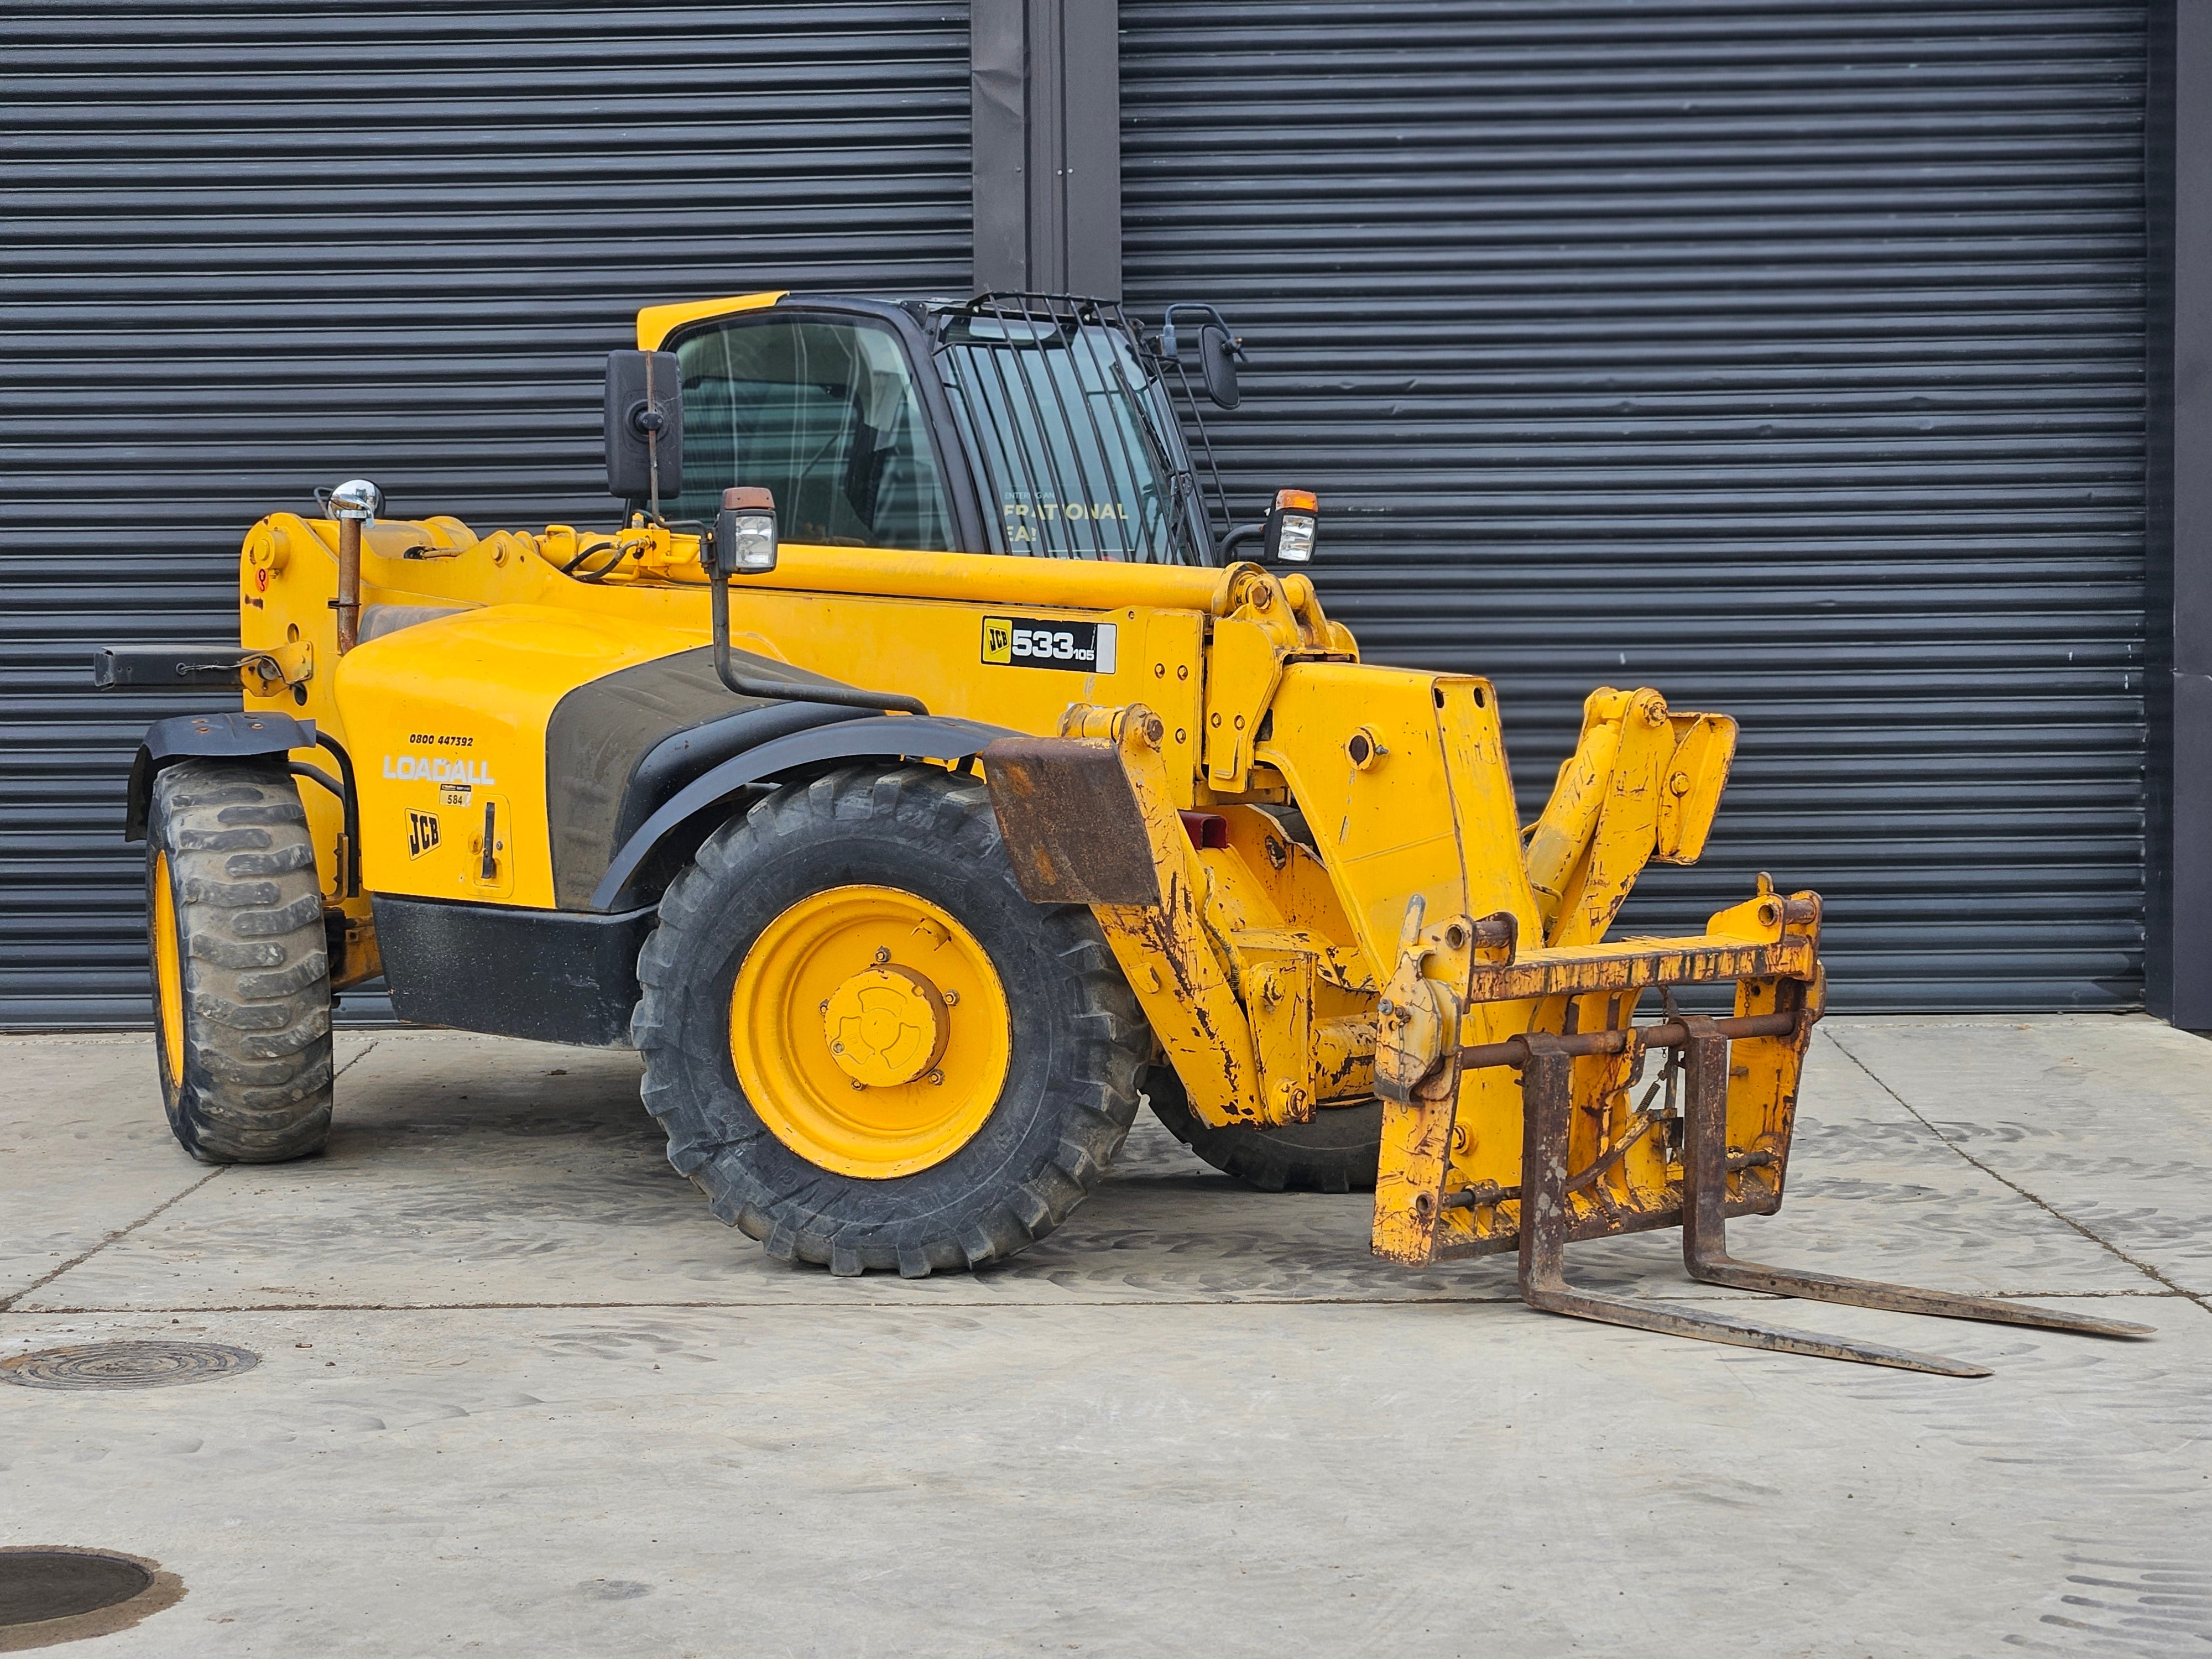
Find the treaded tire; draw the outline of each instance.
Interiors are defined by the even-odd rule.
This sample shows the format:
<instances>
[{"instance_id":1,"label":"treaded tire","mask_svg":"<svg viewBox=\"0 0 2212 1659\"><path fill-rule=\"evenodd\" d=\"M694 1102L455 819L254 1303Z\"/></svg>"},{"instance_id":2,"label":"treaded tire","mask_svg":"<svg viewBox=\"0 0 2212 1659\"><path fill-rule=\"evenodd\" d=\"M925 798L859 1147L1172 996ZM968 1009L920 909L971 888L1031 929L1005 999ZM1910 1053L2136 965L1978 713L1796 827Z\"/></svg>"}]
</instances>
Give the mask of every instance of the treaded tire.
<instances>
[{"instance_id":1,"label":"treaded tire","mask_svg":"<svg viewBox=\"0 0 2212 1659\"><path fill-rule=\"evenodd\" d=\"M321 892L307 817L293 780L279 764L197 758L164 768L153 786L148 830L148 911L157 1060L168 1122L179 1143L195 1158L210 1163L275 1163L320 1152L326 1139L331 1109L331 994ZM167 1033L160 911L165 859L179 983L181 1066L173 1064Z\"/></svg>"},{"instance_id":2,"label":"treaded tire","mask_svg":"<svg viewBox=\"0 0 2212 1659\"><path fill-rule=\"evenodd\" d=\"M1146 1071L1144 1085L1154 1114L1175 1137L1209 1165L1263 1191L1307 1190L1336 1193L1371 1190L1376 1181L1382 1111L1380 1101L1317 1109L1311 1121L1268 1129L1213 1127L1204 1122L1190 1107L1185 1086L1170 1066L1154 1066Z\"/></svg>"},{"instance_id":3,"label":"treaded tire","mask_svg":"<svg viewBox=\"0 0 2212 1659\"><path fill-rule=\"evenodd\" d=\"M705 1190L715 1216L763 1243L769 1256L827 1266L836 1274L895 1270L908 1277L977 1267L1011 1256L1059 1225L1102 1178L1138 1111L1137 1076L1150 1040L1132 995L1086 908L1032 904L1018 889L984 785L933 768L846 769L772 794L710 836L663 897L658 925L640 954L641 999L631 1036L645 1059L644 1103L668 1133L671 1164ZM866 883L896 888L939 904L973 934L988 955L1011 1006L1012 1046L1006 1080L988 1115L964 1145L931 1167L883 1180L839 1174L802 1158L764 1124L740 1088L729 1046L732 983L757 937L793 904L833 888Z\"/></svg>"}]
</instances>

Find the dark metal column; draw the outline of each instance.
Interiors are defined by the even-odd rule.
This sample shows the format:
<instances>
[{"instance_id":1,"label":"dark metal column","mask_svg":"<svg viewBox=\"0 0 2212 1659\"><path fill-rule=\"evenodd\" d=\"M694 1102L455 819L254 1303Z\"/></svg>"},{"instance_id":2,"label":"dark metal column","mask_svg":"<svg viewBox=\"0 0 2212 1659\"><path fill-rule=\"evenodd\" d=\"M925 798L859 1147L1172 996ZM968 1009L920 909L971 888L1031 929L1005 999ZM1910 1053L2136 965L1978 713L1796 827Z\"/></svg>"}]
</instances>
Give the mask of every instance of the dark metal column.
<instances>
[{"instance_id":1,"label":"dark metal column","mask_svg":"<svg viewBox=\"0 0 2212 1659\"><path fill-rule=\"evenodd\" d=\"M2154 0L2149 19L2146 162L2148 196L2148 845L2146 928L2147 1000L2152 1011L2189 1030L2212 1030L2212 7Z\"/></svg>"},{"instance_id":2,"label":"dark metal column","mask_svg":"<svg viewBox=\"0 0 2212 1659\"><path fill-rule=\"evenodd\" d=\"M976 288L1075 293L1109 299L1121 297L1121 213L1117 0L973 0L971 13L975 279Z\"/></svg>"}]
</instances>

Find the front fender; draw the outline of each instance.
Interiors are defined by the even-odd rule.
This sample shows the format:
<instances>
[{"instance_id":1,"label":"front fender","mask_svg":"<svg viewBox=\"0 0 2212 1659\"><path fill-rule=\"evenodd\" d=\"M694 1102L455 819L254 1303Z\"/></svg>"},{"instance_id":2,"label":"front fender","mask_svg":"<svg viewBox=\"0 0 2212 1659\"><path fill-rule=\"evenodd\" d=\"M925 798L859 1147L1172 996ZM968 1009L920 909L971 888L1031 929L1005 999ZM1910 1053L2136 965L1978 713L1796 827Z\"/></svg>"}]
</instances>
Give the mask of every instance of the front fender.
<instances>
[{"instance_id":1,"label":"front fender","mask_svg":"<svg viewBox=\"0 0 2212 1659\"><path fill-rule=\"evenodd\" d=\"M149 727L134 760L128 785L124 840L127 842L144 840L154 779L165 766L182 758L209 757L285 757L292 750L318 746L315 722L272 714L233 711L173 717L157 722Z\"/></svg>"},{"instance_id":2,"label":"front fender","mask_svg":"<svg viewBox=\"0 0 2212 1659\"><path fill-rule=\"evenodd\" d=\"M623 842L593 893L589 907L593 912L611 913L635 897L628 891L631 881L663 840L691 817L731 798L747 786L829 760L868 758L954 761L975 755L996 739L1018 734L998 726L951 717L878 715L836 723L772 739L719 764L693 781L665 803Z\"/></svg>"}]
</instances>

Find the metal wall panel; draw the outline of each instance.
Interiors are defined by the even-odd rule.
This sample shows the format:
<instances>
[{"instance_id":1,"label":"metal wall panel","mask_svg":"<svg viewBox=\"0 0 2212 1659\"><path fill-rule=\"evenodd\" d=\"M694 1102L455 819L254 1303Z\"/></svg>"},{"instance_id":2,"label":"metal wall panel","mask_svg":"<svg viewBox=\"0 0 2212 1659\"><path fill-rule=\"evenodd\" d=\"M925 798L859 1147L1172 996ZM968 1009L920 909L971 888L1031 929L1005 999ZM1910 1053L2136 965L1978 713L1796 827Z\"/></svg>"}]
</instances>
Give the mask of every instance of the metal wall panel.
<instances>
[{"instance_id":1,"label":"metal wall panel","mask_svg":"<svg viewBox=\"0 0 2212 1659\"><path fill-rule=\"evenodd\" d=\"M608 521L613 503L599 489L600 366L641 303L772 286L963 294L969 280L969 37L961 0L656 6L467 3L422 7L314 0L204 5L11 1L0 15L0 101L7 109L0 187L0 1023L83 1024L146 1019L140 856L119 841L122 783L138 733L152 718L209 703L88 691L89 653L99 641L234 637L237 546L254 518L356 472L379 480L398 514L450 512L482 525Z\"/></svg>"},{"instance_id":2,"label":"metal wall panel","mask_svg":"<svg viewBox=\"0 0 2212 1659\"><path fill-rule=\"evenodd\" d=\"M1933 1009L2120 1007L2140 1001L2143 738L2143 7L2139 3L1956 4L1920 0L1360 3L1266 0L1230 8L1121 0L1125 294L1139 313L1182 298L1218 301L1249 343L1246 405L1211 426L1243 503L1292 483L1322 495L1324 597L1374 659L1490 674L1498 683L1526 816L1538 809L1591 686L1656 684L1676 706L1736 714L1744 736L1715 842L1698 869L1648 872L1626 926L1694 925L1764 869L1828 897L1833 1006Z\"/></svg>"}]
</instances>

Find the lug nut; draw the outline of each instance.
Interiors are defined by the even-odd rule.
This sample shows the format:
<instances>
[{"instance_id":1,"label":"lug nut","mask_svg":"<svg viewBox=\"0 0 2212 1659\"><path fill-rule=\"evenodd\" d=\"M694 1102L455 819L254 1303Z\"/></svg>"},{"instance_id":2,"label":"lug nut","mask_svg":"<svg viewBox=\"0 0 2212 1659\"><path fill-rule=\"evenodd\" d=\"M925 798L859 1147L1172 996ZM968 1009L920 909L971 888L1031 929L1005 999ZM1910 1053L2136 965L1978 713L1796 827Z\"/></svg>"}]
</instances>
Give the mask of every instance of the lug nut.
<instances>
[{"instance_id":1,"label":"lug nut","mask_svg":"<svg viewBox=\"0 0 2212 1659\"><path fill-rule=\"evenodd\" d=\"M859 1079L851 1079L851 1088L856 1091L864 1091L867 1085Z\"/></svg>"},{"instance_id":2,"label":"lug nut","mask_svg":"<svg viewBox=\"0 0 2212 1659\"><path fill-rule=\"evenodd\" d=\"M933 1085L940 1086L945 1083L945 1075L941 1069L933 1069L927 1075L927 1080Z\"/></svg>"},{"instance_id":3,"label":"lug nut","mask_svg":"<svg viewBox=\"0 0 2212 1659\"><path fill-rule=\"evenodd\" d=\"M887 964L890 961L891 954L887 947L878 947L874 955L874 961L877 965Z\"/></svg>"},{"instance_id":4,"label":"lug nut","mask_svg":"<svg viewBox=\"0 0 2212 1659\"><path fill-rule=\"evenodd\" d=\"M957 990L948 988L941 993L943 1002L948 1006L957 1006L960 1000Z\"/></svg>"}]
</instances>

